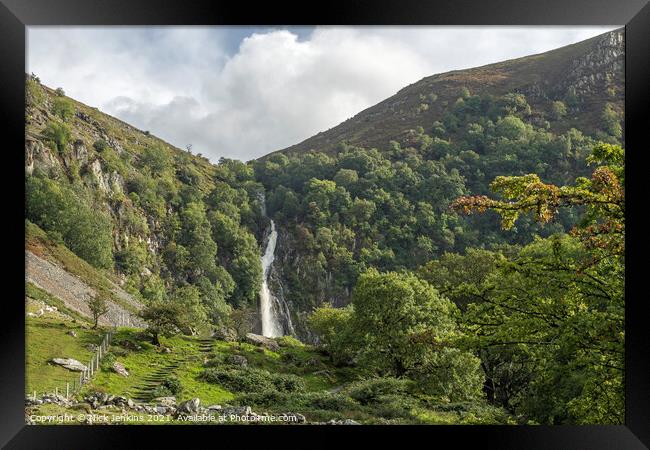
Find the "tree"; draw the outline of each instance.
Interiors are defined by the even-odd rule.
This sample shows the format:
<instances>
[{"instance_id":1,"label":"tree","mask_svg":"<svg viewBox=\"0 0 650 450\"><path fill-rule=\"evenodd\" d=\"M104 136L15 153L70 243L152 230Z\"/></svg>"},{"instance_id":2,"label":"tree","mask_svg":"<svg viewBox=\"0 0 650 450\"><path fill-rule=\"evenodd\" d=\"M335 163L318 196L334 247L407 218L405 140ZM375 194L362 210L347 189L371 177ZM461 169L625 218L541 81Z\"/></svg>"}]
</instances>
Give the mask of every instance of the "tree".
<instances>
[{"instance_id":1,"label":"tree","mask_svg":"<svg viewBox=\"0 0 650 450\"><path fill-rule=\"evenodd\" d=\"M109 310L105 297L101 294L97 294L89 297L88 302L88 307L90 308L93 319L93 329L97 329L99 318L107 313Z\"/></svg>"},{"instance_id":2,"label":"tree","mask_svg":"<svg viewBox=\"0 0 650 450\"><path fill-rule=\"evenodd\" d=\"M113 268L112 237L112 223L107 215L102 211L91 207L88 200L80 195L68 185L48 178L37 176L31 176L26 181L26 217L48 232L56 232L61 235L66 246L74 253L94 266L102 268Z\"/></svg>"},{"instance_id":3,"label":"tree","mask_svg":"<svg viewBox=\"0 0 650 450\"><path fill-rule=\"evenodd\" d=\"M199 290L193 286L185 286L175 290L172 294L170 299L166 300L157 300L152 302L138 313L148 323L148 330L152 337L154 344L160 346L160 336L169 337L180 333L189 334L194 334L196 330L206 324L206 313L201 304Z\"/></svg>"},{"instance_id":4,"label":"tree","mask_svg":"<svg viewBox=\"0 0 650 450\"><path fill-rule=\"evenodd\" d=\"M457 348L456 341L460 337L456 322L458 311L454 304L440 295L429 284L410 273L380 273L373 268L359 277L352 296L354 311L352 326L362 338L361 358L366 366L375 368L381 375L406 376L416 379L429 392L457 400L475 398L480 391L482 380L478 359L471 354Z\"/></svg>"},{"instance_id":5,"label":"tree","mask_svg":"<svg viewBox=\"0 0 650 450\"><path fill-rule=\"evenodd\" d=\"M352 359L356 350L355 335L354 330L351 324L353 313L353 309L351 305L344 308L333 308L328 304L324 304L313 311L308 318L308 325L310 330L318 337L320 345L326 350L333 364L338 365L349 363Z\"/></svg>"},{"instance_id":6,"label":"tree","mask_svg":"<svg viewBox=\"0 0 650 450\"><path fill-rule=\"evenodd\" d=\"M554 101L552 104L552 117L556 120L561 120L567 113L567 109L563 101Z\"/></svg>"},{"instance_id":7,"label":"tree","mask_svg":"<svg viewBox=\"0 0 650 450\"><path fill-rule=\"evenodd\" d=\"M170 301L157 301L142 309L139 314L141 318L147 322L148 326L147 330L152 335L152 339L155 345L161 346L160 336L169 337L179 333L183 312L179 306Z\"/></svg>"},{"instance_id":8,"label":"tree","mask_svg":"<svg viewBox=\"0 0 650 450\"><path fill-rule=\"evenodd\" d=\"M614 109L613 104L607 103L604 108L601 118L603 127L606 132L613 136L617 138L622 138L622 126L621 128L619 113Z\"/></svg>"},{"instance_id":9,"label":"tree","mask_svg":"<svg viewBox=\"0 0 650 450\"><path fill-rule=\"evenodd\" d=\"M160 175L171 166L171 160L166 150L160 146L149 146L151 147L146 147L141 156L141 162L144 166L149 167L153 175Z\"/></svg>"},{"instance_id":10,"label":"tree","mask_svg":"<svg viewBox=\"0 0 650 450\"><path fill-rule=\"evenodd\" d=\"M255 311L250 306L243 306L241 307L232 309L230 314L229 321L236 333L240 344L252 330L256 315Z\"/></svg>"},{"instance_id":11,"label":"tree","mask_svg":"<svg viewBox=\"0 0 650 450\"><path fill-rule=\"evenodd\" d=\"M579 178L573 186L556 186L542 183L536 175L517 177L498 177L492 184L493 189L501 194L503 200L494 200L484 196L462 197L453 204L457 210L468 213L493 210L501 214L503 227L512 227L521 214L532 213L538 222L547 223L563 208L579 206L585 209L583 221L567 236L557 236L532 243L492 278L478 286L467 286L467 292L478 300L467 309L467 325L477 338L476 347L513 350L534 369L534 375L526 382L518 403L521 411L538 421L546 423L624 423L624 400L623 393L625 242L624 155L622 147L606 144L596 145L587 162L598 165L590 179Z\"/></svg>"}]
</instances>

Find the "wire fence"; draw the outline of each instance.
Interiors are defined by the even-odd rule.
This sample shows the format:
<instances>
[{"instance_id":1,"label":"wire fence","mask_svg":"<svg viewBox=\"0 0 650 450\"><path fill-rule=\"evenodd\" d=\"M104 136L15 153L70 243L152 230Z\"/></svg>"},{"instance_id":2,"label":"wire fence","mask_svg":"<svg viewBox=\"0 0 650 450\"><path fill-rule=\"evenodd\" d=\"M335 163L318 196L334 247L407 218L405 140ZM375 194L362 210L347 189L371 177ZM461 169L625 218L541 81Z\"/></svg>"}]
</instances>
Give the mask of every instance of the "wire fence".
<instances>
[{"instance_id":1,"label":"wire fence","mask_svg":"<svg viewBox=\"0 0 650 450\"><path fill-rule=\"evenodd\" d=\"M100 366L101 362L108 352L110 347L111 342L118 327L112 327L104 336L101 342L97 347L90 360L85 366L86 368L80 372L78 376L75 375L71 380L60 386L62 390L59 390L59 386L55 386L53 392L45 392L44 395L64 396L67 401L71 396L79 392L84 385L91 381L96 372L100 370ZM33 390L32 395L34 402L37 398L37 392Z\"/></svg>"}]
</instances>

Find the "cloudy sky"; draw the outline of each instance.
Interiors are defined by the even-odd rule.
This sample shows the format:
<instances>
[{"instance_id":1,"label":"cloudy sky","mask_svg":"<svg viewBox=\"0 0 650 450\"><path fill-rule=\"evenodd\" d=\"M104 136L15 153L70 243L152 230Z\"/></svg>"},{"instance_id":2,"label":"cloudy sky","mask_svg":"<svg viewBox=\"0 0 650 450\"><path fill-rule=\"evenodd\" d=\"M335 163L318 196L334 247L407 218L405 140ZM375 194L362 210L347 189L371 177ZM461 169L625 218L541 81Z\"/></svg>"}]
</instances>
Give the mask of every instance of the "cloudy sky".
<instances>
[{"instance_id":1,"label":"cloudy sky","mask_svg":"<svg viewBox=\"0 0 650 450\"><path fill-rule=\"evenodd\" d=\"M181 148L189 144L215 162L222 156L248 160L299 142L319 132L330 128L426 76L451 70L467 68L545 51L592 37L615 27L412 27L28 27L27 73L34 72L48 87L63 87L67 95L152 133Z\"/></svg>"}]
</instances>

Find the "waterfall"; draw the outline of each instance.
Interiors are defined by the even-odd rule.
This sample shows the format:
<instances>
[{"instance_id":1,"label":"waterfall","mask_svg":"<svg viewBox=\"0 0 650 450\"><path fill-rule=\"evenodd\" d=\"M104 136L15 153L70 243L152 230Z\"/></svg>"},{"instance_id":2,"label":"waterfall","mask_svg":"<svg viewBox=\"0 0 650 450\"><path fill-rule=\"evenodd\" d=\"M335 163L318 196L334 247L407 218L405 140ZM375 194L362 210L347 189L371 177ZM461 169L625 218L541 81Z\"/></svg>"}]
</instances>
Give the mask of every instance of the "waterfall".
<instances>
[{"instance_id":1,"label":"waterfall","mask_svg":"<svg viewBox=\"0 0 650 450\"><path fill-rule=\"evenodd\" d=\"M263 270L263 282L260 291L260 307L262 323L262 335L269 337L273 337L282 336L284 333L278 317L279 302L271 293L268 284L270 269L275 257L275 250L277 239L277 232L275 228L275 223L271 219L271 232L269 236L267 246L264 254L261 259Z\"/></svg>"}]
</instances>

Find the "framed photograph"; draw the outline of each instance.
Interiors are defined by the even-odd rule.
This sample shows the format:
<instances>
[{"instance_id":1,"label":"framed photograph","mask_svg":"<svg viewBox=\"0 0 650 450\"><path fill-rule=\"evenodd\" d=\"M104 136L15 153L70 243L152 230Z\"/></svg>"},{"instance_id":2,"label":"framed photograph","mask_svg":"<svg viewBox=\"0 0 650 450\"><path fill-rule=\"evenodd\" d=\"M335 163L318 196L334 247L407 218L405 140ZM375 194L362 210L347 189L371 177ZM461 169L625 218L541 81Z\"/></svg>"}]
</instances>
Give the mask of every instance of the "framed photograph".
<instances>
[{"instance_id":1,"label":"framed photograph","mask_svg":"<svg viewBox=\"0 0 650 450\"><path fill-rule=\"evenodd\" d=\"M0 68L5 157L6 254L6 286L13 287L4 304L1 443L7 448L111 448L179 437L185 446L198 441L243 444L250 436L296 443L295 437L335 442L355 433L431 442L443 435L457 442L499 448L641 449L650 447L650 368L641 283L645 239L639 209L625 210L626 198L641 202L650 76L650 7L644 1L494 2L353 2L319 5L317 15L289 5L252 6L227 2L86 1L0 0L3 63Z\"/></svg>"}]
</instances>

